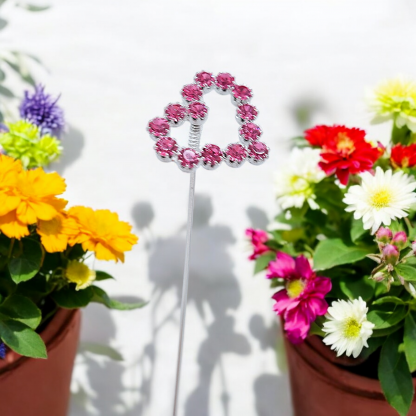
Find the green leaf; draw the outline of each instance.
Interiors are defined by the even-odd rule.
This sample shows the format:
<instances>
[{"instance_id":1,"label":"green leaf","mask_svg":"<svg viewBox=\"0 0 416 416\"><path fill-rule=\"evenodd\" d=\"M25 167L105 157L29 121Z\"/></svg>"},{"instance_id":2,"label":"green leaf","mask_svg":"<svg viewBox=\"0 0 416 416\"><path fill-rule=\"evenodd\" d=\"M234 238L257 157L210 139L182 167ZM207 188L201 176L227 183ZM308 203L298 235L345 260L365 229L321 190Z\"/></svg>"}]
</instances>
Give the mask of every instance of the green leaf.
<instances>
[{"instance_id":1,"label":"green leaf","mask_svg":"<svg viewBox=\"0 0 416 416\"><path fill-rule=\"evenodd\" d=\"M407 313L407 308L401 305L397 306L393 309L387 304L382 305L378 305L368 313L367 317L369 321L375 324L375 329L383 329L391 327L397 324L404 319Z\"/></svg>"},{"instance_id":2,"label":"green leaf","mask_svg":"<svg viewBox=\"0 0 416 416\"><path fill-rule=\"evenodd\" d=\"M0 314L5 316L8 318L19 321L31 328L36 329L40 323L42 315L40 309L29 299L23 296L19 295L10 295L0 306Z\"/></svg>"},{"instance_id":3,"label":"green leaf","mask_svg":"<svg viewBox=\"0 0 416 416\"><path fill-rule=\"evenodd\" d=\"M351 228L350 234L352 242L354 242L354 243L367 233L368 233L368 230L364 230L362 220L358 220L352 219Z\"/></svg>"},{"instance_id":4,"label":"green leaf","mask_svg":"<svg viewBox=\"0 0 416 416\"><path fill-rule=\"evenodd\" d=\"M45 344L39 335L32 329L20 322L12 320L0 320L0 336L4 343L16 352L24 356L35 358L47 358L47 354Z\"/></svg>"},{"instance_id":5,"label":"green leaf","mask_svg":"<svg viewBox=\"0 0 416 416\"><path fill-rule=\"evenodd\" d=\"M114 277L107 273L102 271L96 271L96 281L100 281L110 279L114 279Z\"/></svg>"},{"instance_id":6,"label":"green leaf","mask_svg":"<svg viewBox=\"0 0 416 416\"><path fill-rule=\"evenodd\" d=\"M366 276L356 279L350 277L345 278L340 281L340 287L343 293L351 300L357 299L361 296L364 301L370 300L373 296L375 288L375 281Z\"/></svg>"},{"instance_id":7,"label":"green leaf","mask_svg":"<svg viewBox=\"0 0 416 416\"><path fill-rule=\"evenodd\" d=\"M404 319L397 324L383 329L374 329L371 338L387 337L397 331L403 327Z\"/></svg>"},{"instance_id":8,"label":"green leaf","mask_svg":"<svg viewBox=\"0 0 416 416\"><path fill-rule=\"evenodd\" d=\"M19 283L28 280L32 278L36 275L40 268L42 259L42 250L40 244L36 241L29 239L22 239L20 243L22 244L22 249L17 257L13 257L9 262L8 266L10 274L12 278L15 283Z\"/></svg>"},{"instance_id":9,"label":"green leaf","mask_svg":"<svg viewBox=\"0 0 416 416\"><path fill-rule=\"evenodd\" d=\"M96 343L82 342L80 345L79 350L82 352L88 352L97 355L105 356L115 361L124 361L123 357L118 351L111 347L107 345L98 344Z\"/></svg>"},{"instance_id":10,"label":"green leaf","mask_svg":"<svg viewBox=\"0 0 416 416\"><path fill-rule=\"evenodd\" d=\"M408 365L411 373L412 372L416 371L416 324L414 318L410 312L405 318L404 331L404 340L405 354Z\"/></svg>"},{"instance_id":11,"label":"green leaf","mask_svg":"<svg viewBox=\"0 0 416 416\"><path fill-rule=\"evenodd\" d=\"M325 338L326 334L319 325L315 322L313 322L310 328L309 335L318 335Z\"/></svg>"},{"instance_id":12,"label":"green leaf","mask_svg":"<svg viewBox=\"0 0 416 416\"><path fill-rule=\"evenodd\" d=\"M96 286L91 286L92 290L93 288L94 295L91 301L94 302L104 304L107 308L111 309L122 310L132 310L144 307L148 302L126 303L110 299L107 293L102 289Z\"/></svg>"},{"instance_id":13,"label":"green leaf","mask_svg":"<svg viewBox=\"0 0 416 416\"><path fill-rule=\"evenodd\" d=\"M93 297L94 292L91 286L76 292L74 283L67 286L52 294L52 299L56 302L58 306L68 309L74 309L84 307L88 305L91 301Z\"/></svg>"},{"instance_id":14,"label":"green leaf","mask_svg":"<svg viewBox=\"0 0 416 416\"><path fill-rule=\"evenodd\" d=\"M399 352L400 337L400 333L394 333L388 337L382 348L378 368L378 376L385 396L389 404L398 412L400 416L406 416L411 406L414 392L412 377L407 364L404 354Z\"/></svg>"},{"instance_id":15,"label":"green leaf","mask_svg":"<svg viewBox=\"0 0 416 416\"><path fill-rule=\"evenodd\" d=\"M394 267L394 269L397 273L399 275L405 280L408 281L416 281L416 268L406 264L398 264L398 265Z\"/></svg>"},{"instance_id":16,"label":"green leaf","mask_svg":"<svg viewBox=\"0 0 416 416\"><path fill-rule=\"evenodd\" d=\"M274 252L268 252L256 258L255 263L254 274L256 274L262 271L268 267L269 262L276 259L276 253Z\"/></svg>"},{"instance_id":17,"label":"green leaf","mask_svg":"<svg viewBox=\"0 0 416 416\"><path fill-rule=\"evenodd\" d=\"M326 239L319 243L316 248L314 258L314 270L322 270L329 269L338 265L354 263L365 258L367 254L374 252L374 248L372 247L346 246L341 239Z\"/></svg>"},{"instance_id":18,"label":"green leaf","mask_svg":"<svg viewBox=\"0 0 416 416\"><path fill-rule=\"evenodd\" d=\"M398 305L405 305L406 303L401 299L397 297L393 296L384 296L372 302L373 305L379 305L387 303L392 303Z\"/></svg>"},{"instance_id":19,"label":"green leaf","mask_svg":"<svg viewBox=\"0 0 416 416\"><path fill-rule=\"evenodd\" d=\"M386 338L382 337L372 337L367 340L368 345L368 348L363 348L363 349L359 357L362 359L366 359L380 347L382 346L385 341Z\"/></svg>"},{"instance_id":20,"label":"green leaf","mask_svg":"<svg viewBox=\"0 0 416 416\"><path fill-rule=\"evenodd\" d=\"M50 8L52 6L46 5L42 6L25 3L17 3L17 6L32 12L39 12L44 11Z\"/></svg>"}]
</instances>

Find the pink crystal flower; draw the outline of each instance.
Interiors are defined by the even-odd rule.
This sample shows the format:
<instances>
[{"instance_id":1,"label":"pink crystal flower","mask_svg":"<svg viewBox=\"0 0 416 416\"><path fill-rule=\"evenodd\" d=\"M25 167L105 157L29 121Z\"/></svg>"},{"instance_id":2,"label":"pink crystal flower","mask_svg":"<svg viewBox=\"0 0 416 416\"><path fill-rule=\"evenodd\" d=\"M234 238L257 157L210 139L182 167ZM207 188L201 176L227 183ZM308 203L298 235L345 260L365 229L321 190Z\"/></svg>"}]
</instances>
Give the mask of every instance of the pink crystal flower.
<instances>
[{"instance_id":1,"label":"pink crystal flower","mask_svg":"<svg viewBox=\"0 0 416 416\"><path fill-rule=\"evenodd\" d=\"M198 73L197 73L195 77L195 81L202 87L209 88L213 85L214 85L215 79L212 75L213 74L205 71L203 71Z\"/></svg>"},{"instance_id":2,"label":"pink crystal flower","mask_svg":"<svg viewBox=\"0 0 416 416\"><path fill-rule=\"evenodd\" d=\"M264 244L269 238L266 232L260 229L255 229L249 228L245 231L246 236L250 238L253 248L253 254L249 256L249 260L254 260L261 255L272 250Z\"/></svg>"},{"instance_id":3,"label":"pink crystal flower","mask_svg":"<svg viewBox=\"0 0 416 416\"><path fill-rule=\"evenodd\" d=\"M315 320L317 316L325 315L327 311L328 305L325 299L325 295L330 291L332 286L330 278L317 276L313 271L307 259L301 255L295 259L283 252L278 252L275 260L269 263L267 278L281 278L286 280L286 287L273 295L275 301L274 310L278 315L282 315L284 319L284 327L289 341L295 344L301 343L307 336L311 325Z\"/></svg>"}]
</instances>

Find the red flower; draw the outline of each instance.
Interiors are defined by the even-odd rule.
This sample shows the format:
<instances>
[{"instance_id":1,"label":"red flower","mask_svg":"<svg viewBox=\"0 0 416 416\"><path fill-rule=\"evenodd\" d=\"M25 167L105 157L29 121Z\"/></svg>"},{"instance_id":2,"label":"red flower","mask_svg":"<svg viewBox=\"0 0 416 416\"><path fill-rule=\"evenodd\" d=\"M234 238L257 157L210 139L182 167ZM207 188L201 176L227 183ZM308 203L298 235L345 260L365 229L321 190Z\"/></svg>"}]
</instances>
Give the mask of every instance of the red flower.
<instances>
[{"instance_id":1,"label":"red flower","mask_svg":"<svg viewBox=\"0 0 416 416\"><path fill-rule=\"evenodd\" d=\"M390 158L393 168L403 168L412 167L416 165L416 144L412 144L408 146L404 146L399 143L392 148L391 153L391 158Z\"/></svg>"},{"instance_id":2,"label":"red flower","mask_svg":"<svg viewBox=\"0 0 416 416\"><path fill-rule=\"evenodd\" d=\"M343 185L347 185L350 174L357 174L371 169L376 161L382 154L382 150L378 147L374 147L365 140L365 131L357 128L348 128L344 126L327 126L321 125L305 131L305 139L313 146L317 146L322 148L320 167L328 176L335 173L337 177Z\"/></svg>"}]
</instances>

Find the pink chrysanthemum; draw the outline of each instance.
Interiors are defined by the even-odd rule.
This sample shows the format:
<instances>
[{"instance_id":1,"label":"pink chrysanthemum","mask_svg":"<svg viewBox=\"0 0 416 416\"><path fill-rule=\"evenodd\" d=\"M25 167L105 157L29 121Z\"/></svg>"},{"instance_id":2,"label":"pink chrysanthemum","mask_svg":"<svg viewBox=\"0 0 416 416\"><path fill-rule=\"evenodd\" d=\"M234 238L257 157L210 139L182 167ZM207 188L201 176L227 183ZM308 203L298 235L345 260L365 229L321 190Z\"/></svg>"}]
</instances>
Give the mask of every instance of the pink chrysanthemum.
<instances>
[{"instance_id":1,"label":"pink chrysanthemum","mask_svg":"<svg viewBox=\"0 0 416 416\"><path fill-rule=\"evenodd\" d=\"M325 299L325 295L330 291L332 286L330 278L316 276L308 261L304 256L300 256L295 259L283 252L278 252L275 260L269 263L268 270L269 268L268 278L282 278L286 280L286 287L273 295L275 301L274 310L278 315L282 315L284 319L284 326L288 339L295 344L301 343L307 336L311 325L315 320L317 316L325 315L327 311L328 305Z\"/></svg>"},{"instance_id":2,"label":"pink chrysanthemum","mask_svg":"<svg viewBox=\"0 0 416 416\"><path fill-rule=\"evenodd\" d=\"M249 228L245 230L246 236L250 238L253 246L253 254L249 256L249 260L254 260L258 257L266 252L270 251L270 248L264 244L269 238L266 232L259 229L255 229Z\"/></svg>"}]
</instances>

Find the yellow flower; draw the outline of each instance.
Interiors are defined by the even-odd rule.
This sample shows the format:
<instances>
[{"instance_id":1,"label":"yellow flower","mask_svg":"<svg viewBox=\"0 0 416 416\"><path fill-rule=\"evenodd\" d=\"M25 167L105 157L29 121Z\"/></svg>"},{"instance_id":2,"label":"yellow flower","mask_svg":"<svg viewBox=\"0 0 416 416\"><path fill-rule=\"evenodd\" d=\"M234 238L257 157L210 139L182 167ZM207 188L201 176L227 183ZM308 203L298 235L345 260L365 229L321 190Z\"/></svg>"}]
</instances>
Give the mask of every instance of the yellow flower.
<instances>
[{"instance_id":1,"label":"yellow flower","mask_svg":"<svg viewBox=\"0 0 416 416\"><path fill-rule=\"evenodd\" d=\"M79 227L76 221L72 218L67 217L66 213L62 212L49 221L38 220L37 233L40 235L42 244L47 252L51 253L58 252L63 252L67 247L69 239L78 235L79 231Z\"/></svg>"},{"instance_id":2,"label":"yellow flower","mask_svg":"<svg viewBox=\"0 0 416 416\"><path fill-rule=\"evenodd\" d=\"M77 237L69 241L72 245L77 243L81 244L84 250L94 251L97 259L104 260L120 260L124 263L124 252L131 250L133 245L137 243L138 239L131 231L132 227L127 223L119 220L118 215L108 210L95 210L85 207L78 206L69 209L68 214L77 220L80 227L80 231Z\"/></svg>"},{"instance_id":3,"label":"yellow flower","mask_svg":"<svg viewBox=\"0 0 416 416\"><path fill-rule=\"evenodd\" d=\"M13 194L13 190L17 183L18 174L22 171L22 166L20 161L15 161L13 158L0 154L0 215L4 215L4 214L9 212L15 208L17 200Z\"/></svg>"},{"instance_id":4,"label":"yellow flower","mask_svg":"<svg viewBox=\"0 0 416 416\"><path fill-rule=\"evenodd\" d=\"M67 201L55 197L64 192L66 187L64 179L60 177L57 173L46 173L40 168L32 170L21 170L14 179L15 183L10 179L10 185L0 191L0 230L10 238L16 238L20 239L23 235L28 235L27 225L35 224L38 220L42 220L47 221L53 219L59 212L65 208Z\"/></svg>"},{"instance_id":5,"label":"yellow flower","mask_svg":"<svg viewBox=\"0 0 416 416\"><path fill-rule=\"evenodd\" d=\"M10 238L15 238L19 240L23 237L28 236L30 233L27 225L19 221L16 215L16 211L14 210L0 217L0 231Z\"/></svg>"},{"instance_id":6,"label":"yellow flower","mask_svg":"<svg viewBox=\"0 0 416 416\"><path fill-rule=\"evenodd\" d=\"M412 132L416 132L416 83L399 76L398 78L388 80L381 83L375 88L370 97L369 102L370 109L376 114L372 121L375 123L383 122L390 119L394 120L397 127L401 128L406 125Z\"/></svg>"},{"instance_id":7,"label":"yellow flower","mask_svg":"<svg viewBox=\"0 0 416 416\"><path fill-rule=\"evenodd\" d=\"M75 260L73 261L69 261L65 273L65 277L70 281L76 284L76 290L84 289L91 285L95 281L96 277L96 271L92 270L86 265Z\"/></svg>"}]
</instances>

